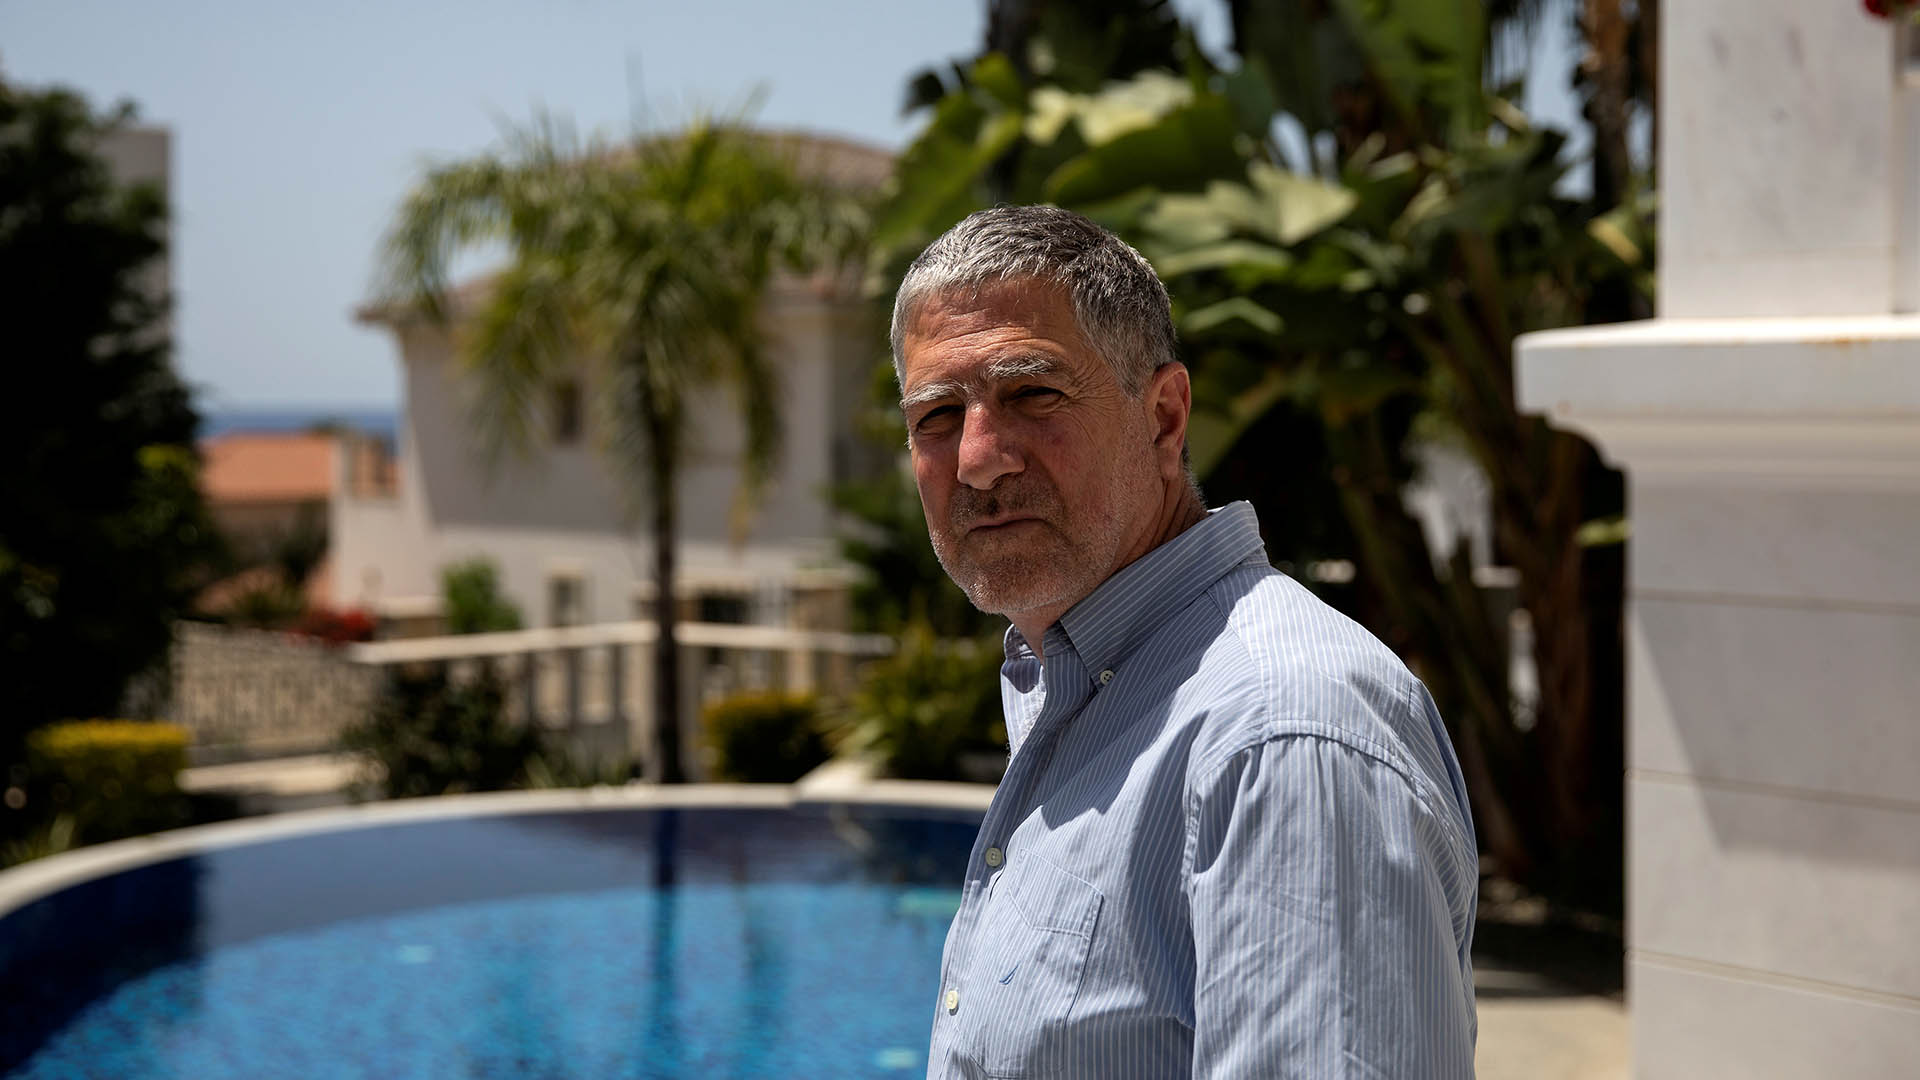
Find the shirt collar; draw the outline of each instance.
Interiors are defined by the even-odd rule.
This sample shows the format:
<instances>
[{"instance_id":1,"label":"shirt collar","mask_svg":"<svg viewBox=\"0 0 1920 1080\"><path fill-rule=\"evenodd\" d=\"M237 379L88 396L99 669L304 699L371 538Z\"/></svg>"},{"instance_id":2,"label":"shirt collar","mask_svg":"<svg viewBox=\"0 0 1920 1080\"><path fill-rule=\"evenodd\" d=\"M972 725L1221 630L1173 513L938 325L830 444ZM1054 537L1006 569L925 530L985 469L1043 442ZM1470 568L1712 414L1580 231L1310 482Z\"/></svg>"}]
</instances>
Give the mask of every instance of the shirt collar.
<instances>
[{"instance_id":1,"label":"shirt collar","mask_svg":"<svg viewBox=\"0 0 1920 1080\"><path fill-rule=\"evenodd\" d=\"M1187 605L1231 570L1253 558L1266 561L1257 518L1251 504L1241 501L1214 510L1190 528L1115 573L1074 606L1047 632L1046 655L1054 655L1057 637L1063 636L1078 654L1090 674L1113 668L1144 636ZM1010 626L1004 642L1008 659L1033 656L1030 645L1017 629Z\"/></svg>"}]
</instances>

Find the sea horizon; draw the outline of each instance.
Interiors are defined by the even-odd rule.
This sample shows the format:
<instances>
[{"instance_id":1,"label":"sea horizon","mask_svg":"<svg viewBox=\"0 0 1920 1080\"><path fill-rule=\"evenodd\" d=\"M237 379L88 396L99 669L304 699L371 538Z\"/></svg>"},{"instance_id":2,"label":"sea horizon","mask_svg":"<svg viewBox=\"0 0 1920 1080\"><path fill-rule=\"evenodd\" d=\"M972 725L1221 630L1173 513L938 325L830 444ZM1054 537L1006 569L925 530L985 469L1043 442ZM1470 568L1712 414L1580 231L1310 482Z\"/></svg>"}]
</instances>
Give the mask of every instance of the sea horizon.
<instances>
[{"instance_id":1,"label":"sea horizon","mask_svg":"<svg viewBox=\"0 0 1920 1080\"><path fill-rule=\"evenodd\" d=\"M391 442L397 438L398 407L374 405L249 405L222 408L208 407L202 410L201 439L241 432L296 432L329 425L342 425L355 431L384 438Z\"/></svg>"}]
</instances>

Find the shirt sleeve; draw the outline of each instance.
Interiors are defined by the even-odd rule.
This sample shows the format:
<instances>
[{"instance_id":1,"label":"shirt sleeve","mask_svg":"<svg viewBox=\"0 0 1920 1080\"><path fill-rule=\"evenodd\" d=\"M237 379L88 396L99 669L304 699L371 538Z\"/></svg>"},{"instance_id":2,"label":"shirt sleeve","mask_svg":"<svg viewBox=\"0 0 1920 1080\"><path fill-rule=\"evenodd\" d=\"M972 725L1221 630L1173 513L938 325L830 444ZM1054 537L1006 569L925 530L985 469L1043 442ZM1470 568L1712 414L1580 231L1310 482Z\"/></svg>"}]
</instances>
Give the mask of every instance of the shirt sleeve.
<instances>
[{"instance_id":1,"label":"shirt sleeve","mask_svg":"<svg viewBox=\"0 0 1920 1080\"><path fill-rule=\"evenodd\" d=\"M1412 781L1385 761L1338 740L1289 734L1238 752L1190 796L1186 879L1195 947L1195 1077L1471 1078L1476 1030L1469 951L1478 869L1458 827L1421 799Z\"/></svg>"}]
</instances>

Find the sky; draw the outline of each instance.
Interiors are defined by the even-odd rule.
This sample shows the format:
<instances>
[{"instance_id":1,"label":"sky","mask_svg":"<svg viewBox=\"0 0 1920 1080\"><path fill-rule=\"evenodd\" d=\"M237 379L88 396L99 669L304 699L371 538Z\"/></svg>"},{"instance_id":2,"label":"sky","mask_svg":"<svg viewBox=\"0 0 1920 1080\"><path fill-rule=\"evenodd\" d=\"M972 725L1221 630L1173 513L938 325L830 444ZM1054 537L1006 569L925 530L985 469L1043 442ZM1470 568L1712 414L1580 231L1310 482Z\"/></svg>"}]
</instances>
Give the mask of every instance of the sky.
<instances>
[{"instance_id":1,"label":"sky","mask_svg":"<svg viewBox=\"0 0 1920 1080\"><path fill-rule=\"evenodd\" d=\"M578 131L622 135L642 112L662 127L699 109L734 108L759 89L758 123L841 135L891 149L904 145L914 130L898 109L912 73L977 50L985 18L982 0L849 0L804 4L770 0L418 0L297 4L195 0L0 0L0 76L15 84L70 86L102 107L123 97L137 103L142 121L171 131L176 362L205 409L393 407L400 397L396 349L387 331L358 324L351 313L370 296L382 236L406 191L428 164L480 153L496 142L501 120L525 123L538 108L571 119ZM1212 52L1226 42L1225 3L1175 0Z\"/></svg>"}]
</instances>

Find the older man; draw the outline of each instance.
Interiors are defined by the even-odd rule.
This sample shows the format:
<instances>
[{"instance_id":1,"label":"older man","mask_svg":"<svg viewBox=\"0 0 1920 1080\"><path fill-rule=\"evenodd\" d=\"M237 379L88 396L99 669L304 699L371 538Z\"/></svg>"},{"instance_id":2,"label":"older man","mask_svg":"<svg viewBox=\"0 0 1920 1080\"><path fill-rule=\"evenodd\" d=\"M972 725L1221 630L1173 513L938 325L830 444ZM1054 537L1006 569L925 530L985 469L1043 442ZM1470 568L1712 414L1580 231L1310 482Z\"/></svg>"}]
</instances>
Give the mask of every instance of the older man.
<instances>
[{"instance_id":1,"label":"older man","mask_svg":"<svg viewBox=\"0 0 1920 1080\"><path fill-rule=\"evenodd\" d=\"M1469 954L1477 887L1475 843L1461 776L1439 716L1423 686L1373 637L1270 567L1249 505L1207 510L1184 462L1190 380L1175 356L1168 294L1140 254L1085 218L1050 207L1005 207L974 214L933 243L912 265L897 294L891 336L914 469L934 547L945 569L980 609L1009 617L1001 690L1013 755L968 862L963 900L947 938L930 1051L929 1077L1302 1077L1435 1078L1471 1076L1476 1022Z\"/></svg>"}]
</instances>

